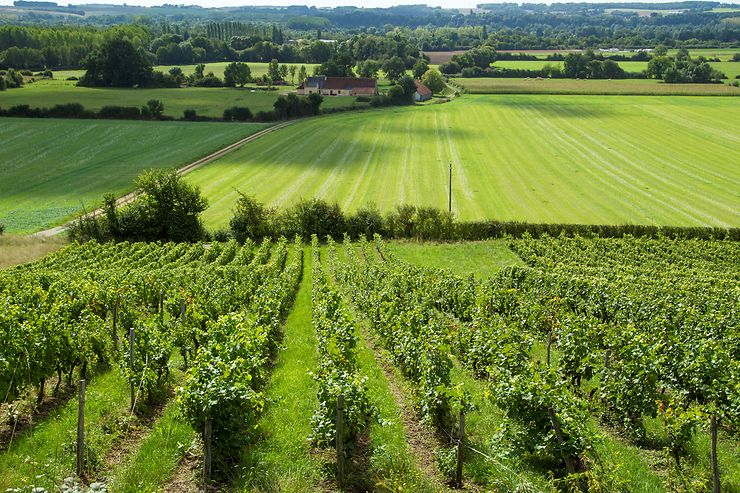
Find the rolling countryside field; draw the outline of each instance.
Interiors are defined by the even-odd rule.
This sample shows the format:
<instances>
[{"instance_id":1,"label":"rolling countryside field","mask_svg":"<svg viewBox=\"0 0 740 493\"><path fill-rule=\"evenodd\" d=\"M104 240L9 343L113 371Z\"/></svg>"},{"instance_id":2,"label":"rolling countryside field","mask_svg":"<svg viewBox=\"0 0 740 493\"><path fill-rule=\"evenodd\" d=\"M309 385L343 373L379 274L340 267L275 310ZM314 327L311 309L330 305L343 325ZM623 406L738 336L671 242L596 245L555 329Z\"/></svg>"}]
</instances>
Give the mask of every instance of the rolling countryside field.
<instances>
[{"instance_id":1,"label":"rolling countryside field","mask_svg":"<svg viewBox=\"0 0 740 493\"><path fill-rule=\"evenodd\" d=\"M740 89L726 84L669 84L653 79L621 79L617 80L577 79L498 78L456 78L452 81L471 94L551 94L592 95L683 95L740 96Z\"/></svg>"},{"instance_id":2,"label":"rolling countryside field","mask_svg":"<svg viewBox=\"0 0 740 493\"><path fill-rule=\"evenodd\" d=\"M453 211L461 220L486 219L603 224L609 223L740 226L740 198L737 187L740 177L740 139L735 122L740 121L740 99L710 97L514 96L467 96L446 104L337 115L298 122L246 146L187 176L189 181L200 186L211 207L203 214L208 227L226 227L239 190L272 205L287 205L302 198L319 197L337 202L349 211L372 202L385 211L405 202L446 208L448 162L454 162Z\"/></svg>"},{"instance_id":3,"label":"rolling countryside field","mask_svg":"<svg viewBox=\"0 0 740 493\"><path fill-rule=\"evenodd\" d=\"M219 118L223 115L224 109L236 106L248 106L253 113L272 110L276 97L293 88L278 88L272 91L257 90L246 88L206 88L196 87L143 89L78 87L74 81L56 80L41 80L10 91L3 92L0 98L0 107L7 108L15 105L26 104L32 107L51 107L57 104L80 103L87 109L98 110L105 105L144 106L148 100L157 99L164 102L164 115L181 118L185 109L194 109L198 115ZM356 105L354 98L327 98L322 105L323 109Z\"/></svg>"},{"instance_id":4,"label":"rolling countryside field","mask_svg":"<svg viewBox=\"0 0 740 493\"><path fill-rule=\"evenodd\" d=\"M0 159L0 223L4 223L8 232L31 232L58 224L84 207L90 209L102 202L102 196L109 192L120 195L130 190L136 176L146 169L180 167L217 150L265 127L261 124L245 124L119 121L49 120L2 118L0 122L0 140L4 144Z\"/></svg>"}]
</instances>

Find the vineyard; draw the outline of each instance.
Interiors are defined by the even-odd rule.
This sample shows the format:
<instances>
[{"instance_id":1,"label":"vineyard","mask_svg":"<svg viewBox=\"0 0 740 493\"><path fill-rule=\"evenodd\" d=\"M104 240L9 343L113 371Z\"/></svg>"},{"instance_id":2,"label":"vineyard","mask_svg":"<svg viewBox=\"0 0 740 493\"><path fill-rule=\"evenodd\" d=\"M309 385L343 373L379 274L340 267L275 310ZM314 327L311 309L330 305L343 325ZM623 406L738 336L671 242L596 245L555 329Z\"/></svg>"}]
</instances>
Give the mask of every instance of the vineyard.
<instances>
[{"instance_id":1,"label":"vineyard","mask_svg":"<svg viewBox=\"0 0 740 493\"><path fill-rule=\"evenodd\" d=\"M306 258L302 242L182 244L75 244L36 262L0 272L0 329L4 343L0 357L0 388L4 420L0 432L0 489L12 491L57 491L80 467L76 442L78 380L86 380L87 396L82 478L85 484L111 491L167 491L212 481L225 491L364 491L442 491L459 487L501 492L740 492L740 328L738 316L740 249L731 241L571 238L508 239L508 247L523 261L484 278L408 263L381 237L338 243L313 237Z\"/></svg>"}]
</instances>

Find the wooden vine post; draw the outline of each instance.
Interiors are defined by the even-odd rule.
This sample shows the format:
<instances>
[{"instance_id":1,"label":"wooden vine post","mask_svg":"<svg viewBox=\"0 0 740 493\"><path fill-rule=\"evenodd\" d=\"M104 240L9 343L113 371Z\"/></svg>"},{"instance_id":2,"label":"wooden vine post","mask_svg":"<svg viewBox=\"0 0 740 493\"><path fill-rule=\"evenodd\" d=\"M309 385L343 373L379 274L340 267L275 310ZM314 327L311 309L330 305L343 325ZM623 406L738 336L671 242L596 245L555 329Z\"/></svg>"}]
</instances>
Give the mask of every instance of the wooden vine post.
<instances>
[{"instance_id":1,"label":"wooden vine post","mask_svg":"<svg viewBox=\"0 0 740 493\"><path fill-rule=\"evenodd\" d=\"M113 305L112 318L113 318L112 325L112 335L114 348L117 352L118 348L118 333L117 329L120 294L118 294L115 300Z\"/></svg>"},{"instance_id":2,"label":"wooden vine post","mask_svg":"<svg viewBox=\"0 0 740 493\"><path fill-rule=\"evenodd\" d=\"M210 484L212 473L212 421L210 417L205 420L204 431L204 468L203 472L205 485L207 486Z\"/></svg>"},{"instance_id":3,"label":"wooden vine post","mask_svg":"<svg viewBox=\"0 0 740 493\"><path fill-rule=\"evenodd\" d=\"M551 357L552 334L552 330L551 328L548 332L547 345L547 357L546 355L547 366L550 367Z\"/></svg>"},{"instance_id":4,"label":"wooden vine post","mask_svg":"<svg viewBox=\"0 0 740 493\"><path fill-rule=\"evenodd\" d=\"M180 321L182 325L184 325L186 316L186 306L185 299L181 297L180 300ZM183 358L184 367L187 368L188 364L187 349L183 346L181 351Z\"/></svg>"},{"instance_id":5,"label":"wooden vine post","mask_svg":"<svg viewBox=\"0 0 740 493\"><path fill-rule=\"evenodd\" d=\"M336 443L337 465L337 481L340 488L344 486L344 463L343 440L344 397L342 393L337 396L336 430Z\"/></svg>"},{"instance_id":6,"label":"wooden vine post","mask_svg":"<svg viewBox=\"0 0 740 493\"><path fill-rule=\"evenodd\" d=\"M717 426L716 411L713 411L711 415L710 422L711 446L711 458L713 482L713 493L720 493L720 482L718 461L717 454Z\"/></svg>"},{"instance_id":7,"label":"wooden vine post","mask_svg":"<svg viewBox=\"0 0 740 493\"><path fill-rule=\"evenodd\" d=\"M459 425L457 449L456 484L457 488L461 488L463 485L464 439L465 435L465 426L464 411L461 407L459 415Z\"/></svg>"},{"instance_id":8,"label":"wooden vine post","mask_svg":"<svg viewBox=\"0 0 740 493\"><path fill-rule=\"evenodd\" d=\"M129 334L129 356L130 370L133 376L134 366L134 339L135 329L130 327ZM133 412L135 405L135 385L132 378L130 386L130 395L131 411Z\"/></svg>"},{"instance_id":9,"label":"wooden vine post","mask_svg":"<svg viewBox=\"0 0 740 493\"><path fill-rule=\"evenodd\" d=\"M77 427L77 439L76 462L76 471L78 477L82 477L84 472L84 452L85 448L84 441L84 425L86 382L86 380L82 379L79 382L78 420Z\"/></svg>"}]
</instances>

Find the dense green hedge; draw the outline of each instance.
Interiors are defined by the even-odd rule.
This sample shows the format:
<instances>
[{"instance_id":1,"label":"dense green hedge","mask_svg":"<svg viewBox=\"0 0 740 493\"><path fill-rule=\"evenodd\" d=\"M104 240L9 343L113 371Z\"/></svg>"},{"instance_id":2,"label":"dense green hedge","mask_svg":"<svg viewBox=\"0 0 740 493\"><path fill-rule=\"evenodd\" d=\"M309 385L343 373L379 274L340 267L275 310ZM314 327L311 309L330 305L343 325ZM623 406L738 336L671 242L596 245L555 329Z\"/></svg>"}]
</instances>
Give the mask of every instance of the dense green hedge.
<instances>
[{"instance_id":1,"label":"dense green hedge","mask_svg":"<svg viewBox=\"0 0 740 493\"><path fill-rule=\"evenodd\" d=\"M547 235L622 237L628 235L640 237L660 237L690 239L728 239L740 242L740 228L659 226L653 225L633 225L543 224L512 221L458 221L448 212L431 207L419 207L411 205L401 205L384 215L372 206L359 209L353 213L346 213L336 204L330 204L319 199L304 200L282 211L268 208L251 197L243 195L238 201L230 232L237 240L242 241L248 237L309 236L316 233L321 239L329 235L337 239L345 233L356 239L362 235L369 237L377 233L389 238L409 238L421 240L463 241L478 240L508 236L518 238L526 234L536 237Z\"/></svg>"}]
</instances>

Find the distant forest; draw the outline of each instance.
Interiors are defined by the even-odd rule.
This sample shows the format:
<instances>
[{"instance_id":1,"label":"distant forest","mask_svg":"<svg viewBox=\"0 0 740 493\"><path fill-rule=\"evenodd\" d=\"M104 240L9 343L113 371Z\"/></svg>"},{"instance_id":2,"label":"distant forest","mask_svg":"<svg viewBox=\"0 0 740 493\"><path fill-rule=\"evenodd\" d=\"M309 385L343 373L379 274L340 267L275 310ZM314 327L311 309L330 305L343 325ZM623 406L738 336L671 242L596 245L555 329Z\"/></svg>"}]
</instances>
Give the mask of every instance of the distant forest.
<instances>
[{"instance_id":1,"label":"distant forest","mask_svg":"<svg viewBox=\"0 0 740 493\"><path fill-rule=\"evenodd\" d=\"M152 8L95 4L66 7L54 3L17 0L13 7L0 7L0 67L31 68L77 68L95 47L107 39L123 37L130 41L155 64L187 64L219 61L324 63L342 50L355 61L388 59L397 56L412 65L419 51L462 50L487 46L497 50L615 48L630 49L662 46L679 48L736 47L740 44L740 6L713 2L630 3L480 4L477 9L446 9L421 6L403 6L388 8L241 7L213 8L167 5Z\"/></svg>"}]
</instances>

